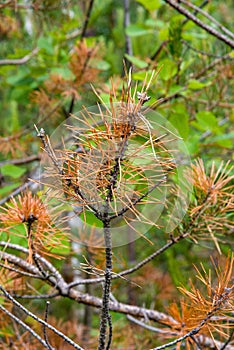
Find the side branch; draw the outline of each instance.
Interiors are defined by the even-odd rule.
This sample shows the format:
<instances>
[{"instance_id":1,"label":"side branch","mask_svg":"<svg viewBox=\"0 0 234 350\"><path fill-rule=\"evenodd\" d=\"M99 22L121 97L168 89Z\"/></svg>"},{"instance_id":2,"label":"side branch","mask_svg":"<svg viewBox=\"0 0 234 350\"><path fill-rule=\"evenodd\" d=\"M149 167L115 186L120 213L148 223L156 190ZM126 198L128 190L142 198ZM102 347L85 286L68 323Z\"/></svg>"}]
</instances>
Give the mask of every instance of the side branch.
<instances>
[{"instance_id":1,"label":"side branch","mask_svg":"<svg viewBox=\"0 0 234 350\"><path fill-rule=\"evenodd\" d=\"M0 310L5 314L8 316L22 327L26 330L34 337L47 349L48 349L48 347L45 341L29 326L23 322L23 321L13 314L3 306L1 304L0 306Z\"/></svg>"},{"instance_id":2,"label":"side branch","mask_svg":"<svg viewBox=\"0 0 234 350\"><path fill-rule=\"evenodd\" d=\"M35 315L27 309L21 304L12 297L10 293L8 293L0 284L0 289L3 293L5 297L18 307L26 314L37 321L39 323L51 330L56 334L59 336L66 342L78 350L84 350L80 346L75 343L69 338L66 335L59 331L54 327L49 324Z\"/></svg>"},{"instance_id":3,"label":"side branch","mask_svg":"<svg viewBox=\"0 0 234 350\"><path fill-rule=\"evenodd\" d=\"M234 41L230 39L230 38L214 29L214 28L204 23L189 11L182 6L177 2L174 0L163 0L167 3L172 7L185 16L190 20L191 20L206 31L217 38L218 39L225 43L232 48L234 48Z\"/></svg>"},{"instance_id":4,"label":"side branch","mask_svg":"<svg viewBox=\"0 0 234 350\"><path fill-rule=\"evenodd\" d=\"M38 53L39 49L40 48L35 48L32 52L28 54L21 58L15 59L4 59L0 60L0 66L3 65L21 65L26 63L34 56Z\"/></svg>"}]
</instances>

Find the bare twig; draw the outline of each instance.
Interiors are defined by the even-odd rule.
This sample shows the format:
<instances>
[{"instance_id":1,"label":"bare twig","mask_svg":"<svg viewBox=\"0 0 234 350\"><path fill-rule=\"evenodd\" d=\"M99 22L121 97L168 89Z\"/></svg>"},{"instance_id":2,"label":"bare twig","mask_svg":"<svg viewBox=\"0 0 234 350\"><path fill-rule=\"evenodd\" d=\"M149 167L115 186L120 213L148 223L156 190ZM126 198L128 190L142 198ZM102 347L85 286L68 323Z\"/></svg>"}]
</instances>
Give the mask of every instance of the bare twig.
<instances>
[{"instance_id":1,"label":"bare twig","mask_svg":"<svg viewBox=\"0 0 234 350\"><path fill-rule=\"evenodd\" d=\"M223 58L223 54L222 56L213 54L208 52L205 52L199 49L195 48L189 44L190 43L185 40L182 40L182 43L185 45L190 49L195 52L204 56L216 58L221 59ZM232 60L234 58L229 57L228 59Z\"/></svg>"},{"instance_id":2,"label":"bare twig","mask_svg":"<svg viewBox=\"0 0 234 350\"><path fill-rule=\"evenodd\" d=\"M57 292L55 292L51 294L47 294L31 295L25 295L27 294L21 295L12 293L11 295L15 298L18 299L50 299L54 298L61 295L60 294L60 293L56 291Z\"/></svg>"},{"instance_id":3,"label":"bare twig","mask_svg":"<svg viewBox=\"0 0 234 350\"><path fill-rule=\"evenodd\" d=\"M201 9L202 8L206 6L209 2L209 0L205 0L197 7ZM190 20L187 18L181 23L184 25ZM195 15L196 15L198 11L196 10L192 13Z\"/></svg>"},{"instance_id":4,"label":"bare twig","mask_svg":"<svg viewBox=\"0 0 234 350\"><path fill-rule=\"evenodd\" d=\"M0 266L5 268L6 269L10 271L12 271L21 275L21 276L25 276L34 278L38 278L41 279L41 275L37 275L23 271L8 265L1 263L0 262ZM1 252L0 254L0 259L4 259L4 255L1 256ZM10 261L9 256L10 255L6 255L6 259L7 257L8 261ZM16 256L12 255L13 258L16 258L14 257Z\"/></svg>"},{"instance_id":5,"label":"bare twig","mask_svg":"<svg viewBox=\"0 0 234 350\"><path fill-rule=\"evenodd\" d=\"M50 350L47 345L45 341L29 326L23 322L23 321L13 314L3 306L0 303L0 310L7 315L13 320L25 329L34 337L42 344L45 348Z\"/></svg>"},{"instance_id":6,"label":"bare twig","mask_svg":"<svg viewBox=\"0 0 234 350\"><path fill-rule=\"evenodd\" d=\"M50 344L48 339L47 330L46 326L44 324L43 326L43 330L44 338L49 350L55 350ZM47 300L46 305L45 316L44 320L47 324L48 322L48 314L50 302L48 301Z\"/></svg>"},{"instance_id":7,"label":"bare twig","mask_svg":"<svg viewBox=\"0 0 234 350\"><path fill-rule=\"evenodd\" d=\"M26 190L31 187L38 187L39 185L30 180L26 182L25 183L18 187L8 195L2 199L0 201L0 206L1 206L7 202L13 197L17 196L18 195ZM33 180L38 181L38 179L36 178Z\"/></svg>"},{"instance_id":8,"label":"bare twig","mask_svg":"<svg viewBox=\"0 0 234 350\"><path fill-rule=\"evenodd\" d=\"M62 169L51 146L48 136L46 134L44 129L42 128L41 127L40 132L35 125L36 132L37 130L37 135L41 140L43 144L45 152L46 152L52 161L57 170L58 170L59 174L62 174Z\"/></svg>"},{"instance_id":9,"label":"bare twig","mask_svg":"<svg viewBox=\"0 0 234 350\"><path fill-rule=\"evenodd\" d=\"M221 57L216 59L207 66L202 69L202 70L197 72L190 75L190 78L195 79L197 79L203 76L205 72L206 73L209 70L213 68L218 64L224 60L229 60L231 56L229 55L231 54L227 54Z\"/></svg>"},{"instance_id":10,"label":"bare twig","mask_svg":"<svg viewBox=\"0 0 234 350\"><path fill-rule=\"evenodd\" d=\"M225 43L232 48L234 48L234 41L225 35L221 33L212 27L204 23L193 14L182 6L177 2L174 0L165 0L165 2L169 4L172 7L192 21L209 33L214 36L218 39Z\"/></svg>"},{"instance_id":11,"label":"bare twig","mask_svg":"<svg viewBox=\"0 0 234 350\"><path fill-rule=\"evenodd\" d=\"M203 16L207 18L214 24L218 27L229 36L234 39L234 34L225 27L214 18L205 11L203 10L199 7L193 4L186 0L180 0L180 2L189 7L193 9L198 13L202 14Z\"/></svg>"},{"instance_id":12,"label":"bare twig","mask_svg":"<svg viewBox=\"0 0 234 350\"><path fill-rule=\"evenodd\" d=\"M82 30L81 34L80 39L83 40L85 36L87 28L91 13L94 1L95 0L90 0L89 2L88 9L86 15L84 24Z\"/></svg>"},{"instance_id":13,"label":"bare twig","mask_svg":"<svg viewBox=\"0 0 234 350\"><path fill-rule=\"evenodd\" d=\"M170 331L166 330L149 325L142 321L131 316L132 315L127 315L127 319L136 324L146 329L154 332L168 335L172 336L176 336L178 334L174 332L168 332Z\"/></svg>"},{"instance_id":14,"label":"bare twig","mask_svg":"<svg viewBox=\"0 0 234 350\"><path fill-rule=\"evenodd\" d=\"M175 237L165 244L164 246L160 248L155 252L131 268L118 273L119 274L114 274L112 275L112 279L118 278L134 272L136 271L145 265L156 257L160 255L169 248L175 244L179 243L182 240L188 237L191 233L197 218L199 217L202 212L203 208L203 205L208 201L210 194L211 193L208 193L201 203L201 207L194 216L184 231L185 232L181 232L179 236ZM92 279L75 282L73 282L69 285L69 289L70 288L75 285L89 283L96 283L101 282L105 279L101 278L95 278L97 279Z\"/></svg>"},{"instance_id":15,"label":"bare twig","mask_svg":"<svg viewBox=\"0 0 234 350\"><path fill-rule=\"evenodd\" d=\"M39 49L37 48L36 47L33 51L22 58L16 59L4 59L0 60L0 66L3 65L21 65L26 63L33 57L38 53Z\"/></svg>"},{"instance_id":16,"label":"bare twig","mask_svg":"<svg viewBox=\"0 0 234 350\"><path fill-rule=\"evenodd\" d=\"M168 43L170 41L166 40L162 42L156 51L151 57L151 60L155 60L159 55L163 49Z\"/></svg>"},{"instance_id":17,"label":"bare twig","mask_svg":"<svg viewBox=\"0 0 234 350\"><path fill-rule=\"evenodd\" d=\"M171 342L168 343L161 346L159 346L151 350L160 350L165 349L179 343L180 342L190 337L194 337L197 333L199 333L203 326L207 324L207 323L211 318L221 307L221 305L227 301L229 295L233 292L234 286L233 287L226 290L220 295L218 300L215 301L214 305L212 305L212 309L208 312L205 318L199 323L197 327L193 328L192 330L180 337Z\"/></svg>"},{"instance_id":18,"label":"bare twig","mask_svg":"<svg viewBox=\"0 0 234 350\"><path fill-rule=\"evenodd\" d=\"M74 39L75 38L81 34L81 29L75 29L74 31L66 35L66 40Z\"/></svg>"},{"instance_id":19,"label":"bare twig","mask_svg":"<svg viewBox=\"0 0 234 350\"><path fill-rule=\"evenodd\" d=\"M233 328L230 334L228 339L227 340L220 349L220 350L224 350L228 348L229 345L232 340L234 333L234 328Z\"/></svg>"},{"instance_id":20,"label":"bare twig","mask_svg":"<svg viewBox=\"0 0 234 350\"><path fill-rule=\"evenodd\" d=\"M58 294L51 295L51 298L55 296L60 295L64 296L83 304L89 305L94 307L101 308L102 304L102 299L88 294L84 294L72 288L69 288L69 285L65 282L60 274L53 265L43 258L38 255L38 256L45 265L50 270L53 275L53 280L51 277L50 281L58 291ZM109 310L116 312L122 313L127 315L131 315L135 317L141 317L156 321L161 324L171 324L178 325L178 322L170 316L164 313L154 310L148 309L141 307L133 305L124 304L114 300L109 301ZM196 337L199 343L210 348L215 348L213 340L201 334ZM24 253L28 254L28 249L11 243L7 243L9 248L18 250ZM228 345L224 350L234 350L234 346ZM31 272L31 266L30 269L28 265L25 260L25 270L29 269ZM0 242L0 245L6 246L6 242ZM40 298L40 294L39 296L28 296L28 298L34 297L36 298ZM220 348L224 344L219 343ZM43 276L40 278L44 279ZM49 282L49 278L47 281Z\"/></svg>"},{"instance_id":21,"label":"bare twig","mask_svg":"<svg viewBox=\"0 0 234 350\"><path fill-rule=\"evenodd\" d=\"M56 334L59 336L66 342L78 350L83 350L79 345L75 343L69 338L64 334L48 323L38 317L31 312L27 309L21 304L12 297L10 293L9 293L1 286L0 285L0 290L3 292L4 296L23 311L29 316L34 319L39 323L51 330Z\"/></svg>"},{"instance_id":22,"label":"bare twig","mask_svg":"<svg viewBox=\"0 0 234 350\"><path fill-rule=\"evenodd\" d=\"M0 258L1 260L5 260L21 268L34 276L34 278L42 278L42 277L38 268L29 263L23 259L15 255L5 252L1 251L0 254ZM8 244L7 242L0 242L0 245L5 246L9 245Z\"/></svg>"},{"instance_id":23,"label":"bare twig","mask_svg":"<svg viewBox=\"0 0 234 350\"><path fill-rule=\"evenodd\" d=\"M30 163L35 161L39 161L41 158L39 154L37 155L32 155L24 158L18 159L11 159L0 162L0 167L1 167L7 164L17 165L21 165Z\"/></svg>"}]
</instances>

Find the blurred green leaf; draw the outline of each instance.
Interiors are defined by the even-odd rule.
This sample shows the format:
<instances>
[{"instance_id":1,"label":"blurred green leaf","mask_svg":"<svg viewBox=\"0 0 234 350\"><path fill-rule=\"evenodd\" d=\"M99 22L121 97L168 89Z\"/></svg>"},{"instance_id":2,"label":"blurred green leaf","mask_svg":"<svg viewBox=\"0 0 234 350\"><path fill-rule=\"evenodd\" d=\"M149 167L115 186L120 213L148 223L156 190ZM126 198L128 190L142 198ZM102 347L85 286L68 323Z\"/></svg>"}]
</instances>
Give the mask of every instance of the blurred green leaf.
<instances>
[{"instance_id":1,"label":"blurred green leaf","mask_svg":"<svg viewBox=\"0 0 234 350\"><path fill-rule=\"evenodd\" d=\"M144 27L145 26L137 25L129 25L126 29L126 34L131 37L136 37L145 35L149 34L153 32L152 29Z\"/></svg>"},{"instance_id":2,"label":"blurred green leaf","mask_svg":"<svg viewBox=\"0 0 234 350\"><path fill-rule=\"evenodd\" d=\"M196 119L199 126L202 130L207 131L205 130L217 131L218 127L218 122L215 116L212 112L208 111L201 111L196 114Z\"/></svg>"},{"instance_id":3,"label":"blurred green leaf","mask_svg":"<svg viewBox=\"0 0 234 350\"><path fill-rule=\"evenodd\" d=\"M189 81L188 88L192 90L197 90L202 89L202 88L207 86L210 85L210 82L204 83L197 81L199 80L192 79L190 80Z\"/></svg>"},{"instance_id":4,"label":"blurred green leaf","mask_svg":"<svg viewBox=\"0 0 234 350\"><path fill-rule=\"evenodd\" d=\"M9 176L15 179L20 178L27 170L26 168L17 166L12 164L6 164L1 167L1 171L3 176Z\"/></svg>"},{"instance_id":5,"label":"blurred green leaf","mask_svg":"<svg viewBox=\"0 0 234 350\"><path fill-rule=\"evenodd\" d=\"M132 63L137 67L142 69L147 67L149 65L144 61L143 61L133 56L131 56L127 54L125 54L125 57Z\"/></svg>"},{"instance_id":6,"label":"blurred green leaf","mask_svg":"<svg viewBox=\"0 0 234 350\"><path fill-rule=\"evenodd\" d=\"M39 38L37 44L38 48L43 49L45 50L47 54L52 55L54 54L53 39L48 35L47 37L43 37L43 36Z\"/></svg>"},{"instance_id":7,"label":"blurred green leaf","mask_svg":"<svg viewBox=\"0 0 234 350\"><path fill-rule=\"evenodd\" d=\"M26 67L21 67L16 71L18 72L12 75L12 73L6 80L6 82L10 85L14 86L19 85L22 83L23 79L29 76L30 70Z\"/></svg>"},{"instance_id":8,"label":"blurred green leaf","mask_svg":"<svg viewBox=\"0 0 234 350\"><path fill-rule=\"evenodd\" d=\"M161 65L163 66L162 69L159 74L160 78L164 80L168 80L172 78L177 72L177 64L175 62L168 59L165 59L160 61L160 67Z\"/></svg>"},{"instance_id":9,"label":"blurred green leaf","mask_svg":"<svg viewBox=\"0 0 234 350\"><path fill-rule=\"evenodd\" d=\"M100 70L106 71L106 70L110 69L110 65L107 61L95 59L93 59L91 63L91 66Z\"/></svg>"},{"instance_id":10,"label":"blurred green leaf","mask_svg":"<svg viewBox=\"0 0 234 350\"><path fill-rule=\"evenodd\" d=\"M181 136L183 138L186 140L189 134L189 116L183 104L179 104L174 108L172 109L169 118L169 120L176 129Z\"/></svg>"},{"instance_id":11,"label":"blurred green leaf","mask_svg":"<svg viewBox=\"0 0 234 350\"><path fill-rule=\"evenodd\" d=\"M7 185L2 188L0 188L0 196L2 197L8 194L13 190L20 186L22 184L19 182L9 185Z\"/></svg>"},{"instance_id":12,"label":"blurred green leaf","mask_svg":"<svg viewBox=\"0 0 234 350\"><path fill-rule=\"evenodd\" d=\"M143 5L148 11L152 11L156 10L161 6L162 2L161 0L137 0L137 2Z\"/></svg>"},{"instance_id":13,"label":"blurred green leaf","mask_svg":"<svg viewBox=\"0 0 234 350\"><path fill-rule=\"evenodd\" d=\"M175 59L179 59L181 57L182 53L182 40L181 42L182 30L183 26L182 25L182 21L181 16L175 16L170 20L169 31L169 45L168 45L170 52L175 58Z\"/></svg>"}]
</instances>

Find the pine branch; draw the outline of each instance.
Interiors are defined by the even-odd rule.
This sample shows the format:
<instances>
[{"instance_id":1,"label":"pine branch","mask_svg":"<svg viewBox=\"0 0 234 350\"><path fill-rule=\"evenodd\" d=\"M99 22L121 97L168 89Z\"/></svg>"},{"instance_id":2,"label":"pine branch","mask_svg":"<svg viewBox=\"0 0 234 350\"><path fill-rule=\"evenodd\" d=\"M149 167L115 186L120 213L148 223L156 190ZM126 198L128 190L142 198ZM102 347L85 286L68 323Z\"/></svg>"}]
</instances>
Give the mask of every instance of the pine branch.
<instances>
[{"instance_id":1,"label":"pine branch","mask_svg":"<svg viewBox=\"0 0 234 350\"><path fill-rule=\"evenodd\" d=\"M203 326L207 324L207 323L216 312L220 310L222 304L226 302L231 294L234 288L230 288L224 292L213 306L213 308L209 311L204 319L200 322L198 326L194 328L190 331L184 335L178 338L173 341L158 347L151 349L154 350L160 350L165 349L177 344L190 337L194 337L197 333L199 333Z\"/></svg>"},{"instance_id":2,"label":"pine branch","mask_svg":"<svg viewBox=\"0 0 234 350\"><path fill-rule=\"evenodd\" d=\"M59 295L67 297L77 302L99 308L103 307L102 306L102 299L88 294L84 294L78 291L73 288L69 288L69 285L65 282L60 274L51 263L37 254L39 259L43 262L52 273L51 279L45 282L52 283L54 287L59 293L50 296L53 297ZM134 305L130 305L110 300L109 303L109 310L112 311L117 312L136 317L146 318L150 320L155 321L161 324L178 326L178 322L170 316L164 313L154 310L148 309ZM201 334L195 338L199 341L199 343L212 349L215 349L213 339L204 336ZM7 243L9 248L18 250L24 253L28 254L28 249L15 244ZM224 350L234 350L234 346L228 345ZM25 269L29 268L29 271L31 271L31 267L25 262ZM215 341L217 345L218 343L220 347L225 344ZM6 242L0 242L0 245L6 246Z\"/></svg>"},{"instance_id":3,"label":"pine branch","mask_svg":"<svg viewBox=\"0 0 234 350\"><path fill-rule=\"evenodd\" d=\"M47 345L45 341L29 326L16 316L13 314L3 306L0 303L0 310L4 313L21 326L26 330L35 338L47 349L51 350Z\"/></svg>"},{"instance_id":4,"label":"pine branch","mask_svg":"<svg viewBox=\"0 0 234 350\"><path fill-rule=\"evenodd\" d=\"M84 350L80 346L75 343L69 338L64 334L48 323L41 319L26 308L12 297L10 293L8 293L0 284L0 289L3 293L5 297L9 300L15 305L21 309L25 314L29 316L35 320L39 323L46 327L52 331L60 337L66 342L78 350ZM48 347L46 343L47 349Z\"/></svg>"},{"instance_id":5,"label":"pine branch","mask_svg":"<svg viewBox=\"0 0 234 350\"><path fill-rule=\"evenodd\" d=\"M223 42L225 43L232 48L234 48L234 41L225 35L221 33L212 27L204 23L193 14L182 6L177 2L174 0L163 0L167 3L172 7L192 21L200 27L204 29L204 30Z\"/></svg>"},{"instance_id":6,"label":"pine branch","mask_svg":"<svg viewBox=\"0 0 234 350\"><path fill-rule=\"evenodd\" d=\"M43 326L43 330L44 338L49 350L56 350L50 345L47 333L47 328L44 324ZM44 320L47 324L48 322L48 315L50 302L48 301L47 300L46 305L45 316Z\"/></svg>"},{"instance_id":7,"label":"pine branch","mask_svg":"<svg viewBox=\"0 0 234 350\"><path fill-rule=\"evenodd\" d=\"M193 4L186 0L180 0L180 2L196 11L196 13L200 13L201 14L205 17L210 20L210 22L214 24L219 28L225 33L233 39L234 39L234 34L225 27L214 18L205 11L203 10L199 7Z\"/></svg>"}]
</instances>

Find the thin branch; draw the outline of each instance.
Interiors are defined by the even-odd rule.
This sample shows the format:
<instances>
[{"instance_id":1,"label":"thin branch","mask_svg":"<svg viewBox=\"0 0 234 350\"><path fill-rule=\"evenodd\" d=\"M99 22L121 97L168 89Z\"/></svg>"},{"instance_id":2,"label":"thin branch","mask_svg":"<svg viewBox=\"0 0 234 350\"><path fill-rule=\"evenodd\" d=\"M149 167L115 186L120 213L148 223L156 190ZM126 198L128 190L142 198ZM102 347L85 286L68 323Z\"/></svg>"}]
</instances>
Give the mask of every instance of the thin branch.
<instances>
[{"instance_id":1,"label":"thin branch","mask_svg":"<svg viewBox=\"0 0 234 350\"><path fill-rule=\"evenodd\" d=\"M199 323L197 327L194 328L190 331L182 336L178 338L173 341L158 347L151 349L154 350L160 350L165 349L177 344L182 341L190 337L194 337L201 329L203 326L207 324L207 323L216 312L220 310L222 304L228 301L228 296L233 292L234 286L233 287L226 290L219 297L219 298L212 307L213 307L207 314L205 318Z\"/></svg>"},{"instance_id":2,"label":"thin branch","mask_svg":"<svg viewBox=\"0 0 234 350\"><path fill-rule=\"evenodd\" d=\"M233 328L228 339L227 340L220 349L220 350L224 350L228 348L228 346L232 340L234 333L234 328Z\"/></svg>"},{"instance_id":3,"label":"thin branch","mask_svg":"<svg viewBox=\"0 0 234 350\"><path fill-rule=\"evenodd\" d=\"M190 49L195 52L204 56L216 58L220 59L221 58L222 60L223 56L222 54L222 56L213 54L206 52L203 51L196 48L195 48L189 44L190 43L185 40L182 40L182 43L188 47ZM234 59L230 57L229 57L230 60Z\"/></svg>"},{"instance_id":4,"label":"thin branch","mask_svg":"<svg viewBox=\"0 0 234 350\"><path fill-rule=\"evenodd\" d=\"M197 79L203 76L205 72L206 73L209 70L213 68L222 61L225 60L229 60L230 58L232 59L230 55L231 54L227 54L221 57L216 59L207 66L205 67L200 71L196 73L191 74L190 77L190 78L195 79Z\"/></svg>"},{"instance_id":5,"label":"thin branch","mask_svg":"<svg viewBox=\"0 0 234 350\"><path fill-rule=\"evenodd\" d=\"M88 25L90 18L91 13L94 1L95 0L90 0L89 2L88 9L86 15L84 24L82 30L80 38L81 42L84 39Z\"/></svg>"},{"instance_id":6,"label":"thin branch","mask_svg":"<svg viewBox=\"0 0 234 350\"><path fill-rule=\"evenodd\" d=\"M11 263L25 270L34 276L34 278L42 278L42 276L40 274L40 272L37 267L36 267L32 265L26 261L15 255L0 251L0 259L2 260L6 260ZM0 246L1 245L7 245L7 242L0 242ZM1 244L1 243L3 243L5 244Z\"/></svg>"},{"instance_id":7,"label":"thin branch","mask_svg":"<svg viewBox=\"0 0 234 350\"><path fill-rule=\"evenodd\" d=\"M187 233L182 234L179 236L174 238L167 243L162 247L152 254L137 264L133 267L129 269L122 271L117 274L113 273L112 278L113 279L115 279L132 273L136 271L142 267L161 254L169 248L180 241L181 240L189 236L190 232L185 232ZM69 288L76 286L76 285L94 283L99 283L104 281L104 278L94 278L96 279L91 279L76 281L69 284Z\"/></svg>"},{"instance_id":8,"label":"thin branch","mask_svg":"<svg viewBox=\"0 0 234 350\"><path fill-rule=\"evenodd\" d=\"M151 60L155 60L161 52L163 48L167 45L169 41L167 40L166 40L162 42L159 47L156 51L151 57ZM200 8L204 7L209 1L208 0L204 0L199 7ZM182 23L182 25L185 25L188 21L187 17ZM193 13L195 16L197 13L196 9Z\"/></svg>"},{"instance_id":9,"label":"thin branch","mask_svg":"<svg viewBox=\"0 0 234 350\"><path fill-rule=\"evenodd\" d=\"M46 326L44 324L43 326L43 330L44 338L49 350L55 350L50 344L48 339L47 330ZM47 324L49 322L47 322L48 320L48 314L50 302L48 300L46 303L45 317L44 320Z\"/></svg>"},{"instance_id":10,"label":"thin branch","mask_svg":"<svg viewBox=\"0 0 234 350\"><path fill-rule=\"evenodd\" d=\"M211 193L208 193L202 202L203 203L200 203L201 207L194 216L188 225L185 231L180 233L180 235L172 239L162 247L152 254L133 267L113 275L112 278L113 279L132 273L136 271L145 265L153 259L162 253L175 244L188 237L191 233L195 222L202 212L204 204L208 201L210 194ZM81 281L84 282L79 284L81 284L90 283L96 283L101 282L105 279L101 278L96 278L98 279L92 279ZM79 282L72 282L69 286L69 288L80 283Z\"/></svg>"},{"instance_id":11,"label":"thin branch","mask_svg":"<svg viewBox=\"0 0 234 350\"><path fill-rule=\"evenodd\" d=\"M159 55L165 46L168 44L169 40L164 40L166 41L163 41L155 52L150 58L151 60L155 60Z\"/></svg>"},{"instance_id":12,"label":"thin branch","mask_svg":"<svg viewBox=\"0 0 234 350\"><path fill-rule=\"evenodd\" d=\"M216 350L218 349L221 350L221 349L224 344L224 343L221 342L208 337L201 334L199 335L197 335L196 338L199 343L199 344L203 345L208 348ZM230 345L229 345L224 349L227 350L234 350L234 346Z\"/></svg>"},{"instance_id":13,"label":"thin branch","mask_svg":"<svg viewBox=\"0 0 234 350\"><path fill-rule=\"evenodd\" d=\"M75 29L74 31L66 35L66 40L74 39L75 38L81 34L81 29Z\"/></svg>"},{"instance_id":14,"label":"thin branch","mask_svg":"<svg viewBox=\"0 0 234 350\"><path fill-rule=\"evenodd\" d=\"M37 155L32 155L24 158L18 159L11 159L4 161L0 162L0 167L1 167L7 164L18 165L20 165L27 164L32 162L41 160L41 156L39 154Z\"/></svg>"},{"instance_id":15,"label":"thin branch","mask_svg":"<svg viewBox=\"0 0 234 350\"><path fill-rule=\"evenodd\" d=\"M130 316L132 315L127 315L127 319L136 324L146 329L154 332L168 335L172 336L176 336L178 334L174 332L170 332L167 330L162 329L154 327L145 323L145 322L139 320L134 317Z\"/></svg>"},{"instance_id":16,"label":"thin branch","mask_svg":"<svg viewBox=\"0 0 234 350\"><path fill-rule=\"evenodd\" d=\"M1 206L10 200L11 198L16 196L20 194L29 188L29 187L37 185L37 186L39 186L32 181L30 180L26 182L25 183L18 187L8 195L2 199L0 201L0 206ZM38 181L38 179L36 178L33 180Z\"/></svg>"},{"instance_id":17,"label":"thin branch","mask_svg":"<svg viewBox=\"0 0 234 350\"><path fill-rule=\"evenodd\" d=\"M58 294L51 295L51 298L55 296L60 295L67 297L77 302L99 308L101 308L102 304L102 299L88 294L84 294L72 288L69 288L69 285L64 281L62 277L59 273L53 266L53 265L46 261L46 259L40 257L41 260L53 274L54 279L50 281L58 291ZM109 303L109 310L116 312L122 313L127 315L131 315L135 317L141 317L158 322L158 323L167 325L170 324L178 325L178 322L170 316L164 313L154 310L148 309L134 305L130 305L111 300ZM210 348L215 348L213 339L206 337L202 334L196 337L199 343ZM28 254L28 249L17 245L16 244L8 243L8 247L14 249L21 251ZM228 345L224 350L234 350L234 347ZM36 298L40 298L40 296L25 296L26 299L32 297ZM224 343L217 342L221 348ZM0 245L6 245L6 242L0 242ZM20 298L22 296L15 296ZM127 270L122 273L126 273Z\"/></svg>"},{"instance_id":18,"label":"thin branch","mask_svg":"<svg viewBox=\"0 0 234 350\"><path fill-rule=\"evenodd\" d=\"M177 2L174 0L163 0L167 3L172 7L192 21L207 32L214 36L218 39L225 43L232 48L234 48L234 41L225 35L219 32L212 27L204 23L193 14L182 6Z\"/></svg>"},{"instance_id":19,"label":"thin branch","mask_svg":"<svg viewBox=\"0 0 234 350\"><path fill-rule=\"evenodd\" d=\"M37 278L41 279L41 275L37 275L23 271L7 265L2 263L0 263L0 266L5 268L6 269L10 271L12 271L21 275L24 276L35 278ZM0 255L0 259L2 258ZM12 257L14 257L13 254ZM9 262L9 259L8 260Z\"/></svg>"},{"instance_id":20,"label":"thin branch","mask_svg":"<svg viewBox=\"0 0 234 350\"><path fill-rule=\"evenodd\" d=\"M125 51L128 55L132 56L133 55L133 51L132 47L131 38L130 38L128 34L127 36L126 29L130 24L130 12L129 7L130 3L129 0L124 0L124 20L125 38ZM126 58L126 68L129 69L132 67L132 63Z\"/></svg>"},{"instance_id":21,"label":"thin branch","mask_svg":"<svg viewBox=\"0 0 234 350\"><path fill-rule=\"evenodd\" d=\"M54 298L61 295L60 294L60 293L56 291L55 293L49 294L30 295L21 295L12 293L12 296L17 299L47 299Z\"/></svg>"},{"instance_id":22,"label":"thin branch","mask_svg":"<svg viewBox=\"0 0 234 350\"><path fill-rule=\"evenodd\" d=\"M67 118L71 117L71 115L73 111L75 100L75 94L72 94L72 96L70 104L68 110L65 109L65 107L63 107L63 111L66 119L69 119Z\"/></svg>"},{"instance_id":23,"label":"thin branch","mask_svg":"<svg viewBox=\"0 0 234 350\"><path fill-rule=\"evenodd\" d=\"M26 63L33 57L38 53L39 49L40 48L35 48L34 50L22 58L16 59L4 59L0 60L0 66L3 65L21 65Z\"/></svg>"},{"instance_id":24,"label":"thin branch","mask_svg":"<svg viewBox=\"0 0 234 350\"><path fill-rule=\"evenodd\" d=\"M0 310L7 315L13 320L25 329L34 337L42 344L45 348L50 350L47 345L45 341L29 326L23 322L23 321L13 314L3 306L0 303Z\"/></svg>"},{"instance_id":25,"label":"thin branch","mask_svg":"<svg viewBox=\"0 0 234 350\"><path fill-rule=\"evenodd\" d=\"M234 39L234 34L225 27L214 18L205 11L203 10L199 7L193 4L186 0L180 0L180 2L189 7L193 9L198 13L202 14L203 16L207 18L218 27L225 33L229 36Z\"/></svg>"},{"instance_id":26,"label":"thin branch","mask_svg":"<svg viewBox=\"0 0 234 350\"><path fill-rule=\"evenodd\" d=\"M62 276L54 266L44 258L42 257L37 253L36 252L35 256L50 272L52 274L47 274L47 276L41 276L42 281L43 280L47 279L46 280L56 287L56 289L60 291L60 295L67 295L68 286L67 285ZM26 261L16 256L4 252L0 252L0 258L2 255L2 258L8 260L13 263L21 267L27 271L31 272L33 271L37 272L34 274L39 274L39 269ZM11 243L2 241L0 241L0 246L4 246L6 248L4 249L9 248L14 249L18 251L20 251L28 255L29 253L29 249L20 246L16 244Z\"/></svg>"},{"instance_id":27,"label":"thin branch","mask_svg":"<svg viewBox=\"0 0 234 350\"><path fill-rule=\"evenodd\" d=\"M111 220L121 216L129 210L133 208L134 206L138 204L146 197L152 192L160 185L165 182L166 178L166 176L161 180L159 181L151 188L145 193L142 196L138 197L134 200L127 206L125 207L120 211L116 214L113 215L109 217L109 220Z\"/></svg>"},{"instance_id":28,"label":"thin branch","mask_svg":"<svg viewBox=\"0 0 234 350\"><path fill-rule=\"evenodd\" d=\"M197 7L200 9L207 5L209 2L209 0L205 0ZM190 20L187 18L181 23L184 25ZM196 10L192 13L195 15L199 12Z\"/></svg>"},{"instance_id":29,"label":"thin branch","mask_svg":"<svg viewBox=\"0 0 234 350\"><path fill-rule=\"evenodd\" d=\"M46 134L44 129L42 128L41 127L40 132L35 125L35 127L37 132L37 136L41 139L42 143L43 143L44 149L47 154L52 161L57 170L58 170L59 174L63 174L63 171L60 165L52 148L48 137Z\"/></svg>"},{"instance_id":30,"label":"thin branch","mask_svg":"<svg viewBox=\"0 0 234 350\"><path fill-rule=\"evenodd\" d=\"M84 350L79 345L75 343L69 338L64 334L58 330L54 327L49 324L35 315L27 309L21 304L12 297L10 293L8 293L0 284L0 290L3 292L4 296L23 311L29 316L34 319L39 323L45 326L59 336L66 342L78 350Z\"/></svg>"}]
</instances>

